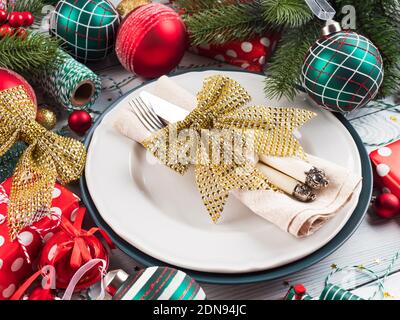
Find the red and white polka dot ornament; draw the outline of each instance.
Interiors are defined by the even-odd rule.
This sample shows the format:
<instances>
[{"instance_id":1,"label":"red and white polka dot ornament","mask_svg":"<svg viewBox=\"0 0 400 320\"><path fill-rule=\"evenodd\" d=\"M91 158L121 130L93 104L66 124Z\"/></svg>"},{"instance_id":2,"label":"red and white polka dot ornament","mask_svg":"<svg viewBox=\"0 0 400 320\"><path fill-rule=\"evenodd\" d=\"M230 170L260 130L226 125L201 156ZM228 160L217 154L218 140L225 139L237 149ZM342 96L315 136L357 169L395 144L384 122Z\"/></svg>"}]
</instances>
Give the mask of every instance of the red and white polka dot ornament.
<instances>
[{"instance_id":1,"label":"red and white polka dot ornament","mask_svg":"<svg viewBox=\"0 0 400 320\"><path fill-rule=\"evenodd\" d=\"M371 152L369 156L373 167L374 179L374 185L382 191L382 193L391 193L395 196L400 199L400 166L398 165L400 160L400 139L384 146L380 147L375 150Z\"/></svg>"},{"instance_id":2,"label":"red and white polka dot ornament","mask_svg":"<svg viewBox=\"0 0 400 320\"><path fill-rule=\"evenodd\" d=\"M400 213L400 166L398 165L400 158L400 139L385 146L380 147L369 154L374 172L374 183L376 187L380 188L382 194L378 195L373 206L375 213L379 216L386 219L391 218Z\"/></svg>"},{"instance_id":3,"label":"red and white polka dot ornament","mask_svg":"<svg viewBox=\"0 0 400 320\"><path fill-rule=\"evenodd\" d=\"M119 60L126 69L140 76L147 78L154 78L168 73L176 67L182 58L187 47L187 34L185 26L178 14L172 9L164 5L156 3L150 3L138 7L128 14L124 19L119 29L116 41L116 53Z\"/></svg>"},{"instance_id":4,"label":"red and white polka dot ornament","mask_svg":"<svg viewBox=\"0 0 400 320\"><path fill-rule=\"evenodd\" d=\"M223 45L207 44L196 46L191 48L190 51L197 54L208 57L230 64L241 67L246 70L259 72L263 70L265 64L274 51L280 37L280 33L269 33L262 36L258 36L252 39L244 41L233 41Z\"/></svg>"}]
</instances>

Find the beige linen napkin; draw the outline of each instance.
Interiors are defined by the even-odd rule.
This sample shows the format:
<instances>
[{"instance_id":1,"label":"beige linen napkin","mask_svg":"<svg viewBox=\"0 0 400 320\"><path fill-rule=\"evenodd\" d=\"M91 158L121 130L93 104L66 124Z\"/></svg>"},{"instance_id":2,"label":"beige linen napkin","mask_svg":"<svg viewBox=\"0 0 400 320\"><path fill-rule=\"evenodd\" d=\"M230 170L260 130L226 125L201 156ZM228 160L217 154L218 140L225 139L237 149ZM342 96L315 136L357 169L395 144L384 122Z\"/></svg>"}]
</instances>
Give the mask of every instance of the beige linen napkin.
<instances>
[{"instance_id":1,"label":"beige linen napkin","mask_svg":"<svg viewBox=\"0 0 400 320\"><path fill-rule=\"evenodd\" d=\"M231 193L255 213L287 232L297 237L302 237L310 235L320 228L323 224L335 215L350 199L361 180L360 176L347 169L322 159L309 155L308 160L310 164L325 171L330 183L327 188L317 191L317 199L309 203L300 202L283 193L268 190L256 191L246 191L236 190ZM190 110L196 105L196 98L166 76L159 78L151 91L157 96L185 109ZM115 128L124 135L138 142L142 141L151 134L127 107L120 111L114 124ZM296 164L291 158L279 158L285 168ZM257 165L261 171L264 165L260 162Z\"/></svg>"}]
</instances>

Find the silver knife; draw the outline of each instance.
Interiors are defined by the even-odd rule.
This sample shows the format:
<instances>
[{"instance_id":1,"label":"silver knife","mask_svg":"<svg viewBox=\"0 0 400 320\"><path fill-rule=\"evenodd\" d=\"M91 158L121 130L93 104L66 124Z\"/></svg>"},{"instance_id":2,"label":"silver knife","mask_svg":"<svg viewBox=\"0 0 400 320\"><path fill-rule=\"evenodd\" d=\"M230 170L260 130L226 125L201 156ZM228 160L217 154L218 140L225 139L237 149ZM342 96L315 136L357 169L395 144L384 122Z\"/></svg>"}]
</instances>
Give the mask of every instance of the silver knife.
<instances>
[{"instance_id":1,"label":"silver knife","mask_svg":"<svg viewBox=\"0 0 400 320\"><path fill-rule=\"evenodd\" d=\"M144 101L146 103L151 106L157 115L168 123L172 123L183 120L190 112L185 109L177 106L165 100L146 91L142 91L139 95Z\"/></svg>"}]
</instances>

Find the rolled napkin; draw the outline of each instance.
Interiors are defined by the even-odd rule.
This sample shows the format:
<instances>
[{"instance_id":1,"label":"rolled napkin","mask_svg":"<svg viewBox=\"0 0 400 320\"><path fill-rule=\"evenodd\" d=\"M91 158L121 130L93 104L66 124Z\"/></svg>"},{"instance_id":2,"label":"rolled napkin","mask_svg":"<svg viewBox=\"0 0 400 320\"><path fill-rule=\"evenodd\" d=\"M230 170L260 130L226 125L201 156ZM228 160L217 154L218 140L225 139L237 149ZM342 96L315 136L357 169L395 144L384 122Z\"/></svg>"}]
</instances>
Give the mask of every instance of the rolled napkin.
<instances>
[{"instance_id":1,"label":"rolled napkin","mask_svg":"<svg viewBox=\"0 0 400 320\"><path fill-rule=\"evenodd\" d=\"M301 183L295 179L259 161L256 166L267 178L272 184L276 186L287 194L292 196L298 200L305 202L313 201L317 198L314 192L307 186Z\"/></svg>"},{"instance_id":2,"label":"rolled napkin","mask_svg":"<svg viewBox=\"0 0 400 320\"><path fill-rule=\"evenodd\" d=\"M322 159L309 155L307 159L309 164L323 170L329 178L329 185L325 188L317 191L317 197L315 201L310 203L301 202L283 193L270 190L258 190L254 191L242 190L235 190L231 193L255 213L287 232L297 237L302 237L310 235L320 228L323 224L335 215L350 199L361 180L360 176L347 169ZM159 78L150 92L172 103L188 110L192 110L196 104L196 98L166 76ZM114 124L115 128L130 139L141 142L151 134L140 122L127 104L120 112ZM284 167L293 162L291 158L280 158ZM262 168L263 164L258 162L257 167Z\"/></svg>"}]
</instances>

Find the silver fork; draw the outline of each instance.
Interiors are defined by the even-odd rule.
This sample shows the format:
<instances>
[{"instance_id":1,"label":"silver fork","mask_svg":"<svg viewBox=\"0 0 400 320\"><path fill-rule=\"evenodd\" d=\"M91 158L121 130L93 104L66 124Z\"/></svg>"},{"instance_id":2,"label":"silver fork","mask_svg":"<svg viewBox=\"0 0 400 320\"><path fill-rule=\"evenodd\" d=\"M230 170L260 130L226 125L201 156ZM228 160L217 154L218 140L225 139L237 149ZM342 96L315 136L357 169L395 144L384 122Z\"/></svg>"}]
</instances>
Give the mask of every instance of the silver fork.
<instances>
[{"instance_id":1,"label":"silver fork","mask_svg":"<svg viewBox=\"0 0 400 320\"><path fill-rule=\"evenodd\" d=\"M158 116L155 112L151 105L147 103L140 97L134 97L129 103L131 107L131 110L136 116L146 129L147 129L151 132L157 131L166 126Z\"/></svg>"}]
</instances>

